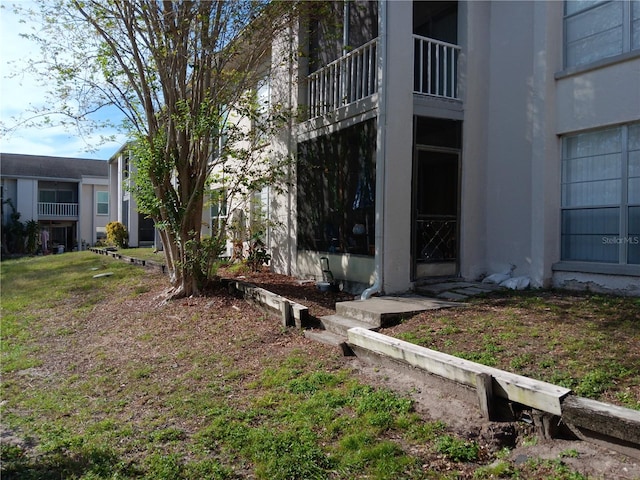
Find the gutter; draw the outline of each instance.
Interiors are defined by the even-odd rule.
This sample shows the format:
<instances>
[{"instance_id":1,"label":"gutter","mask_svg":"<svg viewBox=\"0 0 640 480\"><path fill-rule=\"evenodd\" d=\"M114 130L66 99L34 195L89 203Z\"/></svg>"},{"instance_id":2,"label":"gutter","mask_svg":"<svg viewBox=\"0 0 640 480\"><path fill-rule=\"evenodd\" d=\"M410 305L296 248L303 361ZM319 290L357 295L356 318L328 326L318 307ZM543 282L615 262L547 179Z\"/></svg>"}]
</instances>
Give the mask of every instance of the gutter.
<instances>
[{"instance_id":1,"label":"gutter","mask_svg":"<svg viewBox=\"0 0 640 480\"><path fill-rule=\"evenodd\" d=\"M382 292L383 278L384 234L384 219L385 165L386 126L387 120L386 114L387 108L386 81L387 59L387 1L380 1L379 7L380 31L378 49L378 96L379 100L378 111L377 138L376 165L376 195L375 218L375 247L374 270L374 283L361 294L361 300L368 300L373 294Z\"/></svg>"}]
</instances>

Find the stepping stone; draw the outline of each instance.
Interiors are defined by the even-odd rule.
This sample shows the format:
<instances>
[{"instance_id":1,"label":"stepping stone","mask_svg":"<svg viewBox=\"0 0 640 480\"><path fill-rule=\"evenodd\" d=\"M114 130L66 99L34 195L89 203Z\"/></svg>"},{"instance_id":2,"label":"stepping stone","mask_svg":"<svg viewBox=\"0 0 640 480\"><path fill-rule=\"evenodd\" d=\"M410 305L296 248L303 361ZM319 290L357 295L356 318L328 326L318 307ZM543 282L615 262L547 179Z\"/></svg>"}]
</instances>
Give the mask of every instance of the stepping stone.
<instances>
[{"instance_id":1,"label":"stepping stone","mask_svg":"<svg viewBox=\"0 0 640 480\"><path fill-rule=\"evenodd\" d=\"M468 299L468 296L466 295L456 293L447 291L447 292L440 293L439 298L443 298L448 300L459 301Z\"/></svg>"},{"instance_id":2,"label":"stepping stone","mask_svg":"<svg viewBox=\"0 0 640 480\"><path fill-rule=\"evenodd\" d=\"M93 275L93 278L101 278L111 276L113 275L113 272L106 272L104 273Z\"/></svg>"}]
</instances>

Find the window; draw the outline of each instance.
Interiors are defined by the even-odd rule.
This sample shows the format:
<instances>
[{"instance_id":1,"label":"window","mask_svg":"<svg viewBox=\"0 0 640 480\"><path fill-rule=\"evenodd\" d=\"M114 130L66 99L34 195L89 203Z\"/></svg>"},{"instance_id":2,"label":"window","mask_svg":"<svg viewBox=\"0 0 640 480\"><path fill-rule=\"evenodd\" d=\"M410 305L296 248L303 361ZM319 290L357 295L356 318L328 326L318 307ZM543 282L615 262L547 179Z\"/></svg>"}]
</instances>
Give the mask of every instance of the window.
<instances>
[{"instance_id":1,"label":"window","mask_svg":"<svg viewBox=\"0 0 640 480\"><path fill-rule=\"evenodd\" d=\"M216 234L226 227L227 211L227 201L225 189L217 189L211 191L210 198L211 204L210 208L212 236L218 235Z\"/></svg>"},{"instance_id":2,"label":"window","mask_svg":"<svg viewBox=\"0 0 640 480\"><path fill-rule=\"evenodd\" d=\"M376 120L371 119L339 131L298 144L297 209L298 228L297 235L298 249L325 252L370 255L374 254L375 207Z\"/></svg>"},{"instance_id":3,"label":"window","mask_svg":"<svg viewBox=\"0 0 640 480\"><path fill-rule=\"evenodd\" d=\"M270 135L270 83L268 75L260 81L256 87L255 96L256 105L255 116L252 123L252 127L254 131L255 138L257 145L261 145L267 142Z\"/></svg>"},{"instance_id":4,"label":"window","mask_svg":"<svg viewBox=\"0 0 640 480\"><path fill-rule=\"evenodd\" d=\"M40 190L39 193L39 202L44 203L56 203L56 191L54 190Z\"/></svg>"},{"instance_id":5,"label":"window","mask_svg":"<svg viewBox=\"0 0 640 480\"><path fill-rule=\"evenodd\" d=\"M562 260L599 262L623 264L640 264L640 123L630 125L569 136L563 139L562 184Z\"/></svg>"},{"instance_id":6,"label":"window","mask_svg":"<svg viewBox=\"0 0 640 480\"><path fill-rule=\"evenodd\" d=\"M617 55L631 50L640 49L640 0L622 1L573 0L565 2L565 65L569 67L588 64L597 60Z\"/></svg>"},{"instance_id":7,"label":"window","mask_svg":"<svg viewBox=\"0 0 640 480\"><path fill-rule=\"evenodd\" d=\"M39 202L44 203L75 203L75 198L74 191L70 190L63 190L41 189L39 192Z\"/></svg>"},{"instance_id":8,"label":"window","mask_svg":"<svg viewBox=\"0 0 640 480\"><path fill-rule=\"evenodd\" d=\"M104 191L97 191L96 194L96 211L97 215L109 215L109 196L108 192Z\"/></svg>"}]
</instances>

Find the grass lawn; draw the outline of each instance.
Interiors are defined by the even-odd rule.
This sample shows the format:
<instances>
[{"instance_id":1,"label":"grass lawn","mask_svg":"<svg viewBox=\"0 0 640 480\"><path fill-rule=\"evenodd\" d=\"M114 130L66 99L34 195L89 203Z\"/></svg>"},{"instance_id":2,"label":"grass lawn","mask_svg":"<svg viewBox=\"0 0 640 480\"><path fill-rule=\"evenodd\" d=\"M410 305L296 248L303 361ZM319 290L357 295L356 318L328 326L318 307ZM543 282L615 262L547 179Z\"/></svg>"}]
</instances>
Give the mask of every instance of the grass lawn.
<instances>
[{"instance_id":1,"label":"grass lawn","mask_svg":"<svg viewBox=\"0 0 640 480\"><path fill-rule=\"evenodd\" d=\"M209 296L162 303L162 295L168 286L163 275L87 251L1 262L2 366L2 479L11 479L337 479L455 479L459 478L584 479L588 477L566 466L580 454L571 449L548 461L533 457L515 463L507 452L456 432L442 419L421 417L409 396L367 383L338 351L310 341L294 328L282 328L279 321L220 290ZM609 346L606 338L615 339L613 327L600 341L599 358L614 353L620 371L633 367L620 359L634 353ZM447 319L432 320L431 338L455 341L457 334ZM617 328L639 340L632 319ZM415 341L425 342L426 330L414 324ZM635 396L631 373L620 377ZM531 328L513 333L513 340L531 333ZM482 350L490 353L496 350L481 341ZM514 319L523 317L518 309L509 311ZM502 306L489 303L486 308L498 311ZM556 340L561 343L564 333L559 330ZM413 319L395 328L408 328ZM534 311L540 302L532 299ZM449 333L437 333L449 326ZM507 335L506 325L499 330Z\"/></svg>"},{"instance_id":2,"label":"grass lawn","mask_svg":"<svg viewBox=\"0 0 640 480\"><path fill-rule=\"evenodd\" d=\"M425 312L381 332L404 340L480 363L570 388L578 395L640 410L640 299L636 298L584 293L533 290L521 292L506 291L470 299L466 307Z\"/></svg>"}]
</instances>

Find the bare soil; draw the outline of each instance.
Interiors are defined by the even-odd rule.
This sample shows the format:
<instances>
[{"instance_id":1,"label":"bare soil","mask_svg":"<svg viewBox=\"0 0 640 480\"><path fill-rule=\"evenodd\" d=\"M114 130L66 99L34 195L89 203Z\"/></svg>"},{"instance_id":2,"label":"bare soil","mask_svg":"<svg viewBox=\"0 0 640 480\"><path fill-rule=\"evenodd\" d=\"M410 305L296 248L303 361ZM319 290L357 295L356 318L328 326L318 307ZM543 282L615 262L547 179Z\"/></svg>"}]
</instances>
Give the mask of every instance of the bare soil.
<instances>
[{"instance_id":1,"label":"bare soil","mask_svg":"<svg viewBox=\"0 0 640 480\"><path fill-rule=\"evenodd\" d=\"M429 420L441 420L461 434L481 443L486 452L500 448L505 432L513 431L511 458L523 462L529 458L557 459L562 452L574 450L580 454L575 458L563 458L564 462L582 473L596 478L619 479L640 479L639 462L584 442L574 441L533 441L527 426L496 425L485 421L474 404L469 404L462 394L440 382L420 382L391 368L373 365L355 357L343 357L338 350L306 339L302 334L283 330L278 319L267 317L243 300L230 296L222 288L206 296L162 303L163 295L167 288L166 278L157 273L149 273L153 280L147 292L134 295L124 290L119 298L102 302L88 315L72 318L64 334L60 334L59 316L64 315L71 305L63 305L53 310L46 328L50 332L41 348L42 366L21 372L32 386L44 388L71 375L79 379L106 368L119 380L112 384L98 385L86 394L88 404L104 405L125 390L131 390L130 403L120 414L127 421L151 421L162 416L166 408L161 398L149 391L136 391L135 380L121 372L130 372L132 363L152 367L153 378L169 389L182 388L187 396L195 393L206 379L190 376L191 366L174 353L187 344L190 351L200 353L201 362L211 362L211 374L223 376L232 367L241 386L232 390L239 403L243 401L242 386L254 381L263 365L276 365L294 352L301 352L316 359L329 369L349 368L365 382L390 387L415 399L417 409ZM313 284L301 284L291 277L263 272L242 274L243 279L310 307L310 314L317 317L335 312L335 301L354 299L350 295L339 292L319 292ZM450 469L462 470L460 465L450 466L445 458L425 453L431 467L445 473ZM204 418L175 426L188 433L198 431ZM2 431L2 441L24 442L10 432ZM216 358L232 358L232 365L219 365ZM463 478L472 478L472 470L462 472ZM222 270L221 276L232 275ZM96 422L100 415L96 406Z\"/></svg>"},{"instance_id":2,"label":"bare soil","mask_svg":"<svg viewBox=\"0 0 640 480\"><path fill-rule=\"evenodd\" d=\"M458 434L479 442L488 452L506 446L513 448L510 458L521 464L530 458L551 459L563 458L563 462L583 474L595 478L640 480L640 462L615 452L590 443L569 439L545 440L537 436L534 428L522 423L498 423L485 421L475 403L476 394L435 378L419 379L392 366L371 363L354 357L346 357L342 360L369 383L381 385L409 395L415 400L417 410L432 420L440 419L456 430ZM436 317L447 317L447 324L451 324L451 317L468 324L488 315L517 318L526 325L543 331L551 329L572 331L573 337L580 337L584 322L592 321L605 331L611 343L624 348L625 361L632 365L640 365L640 346L637 335L630 337L615 327L625 322L632 322L635 329L640 329L640 309L614 310L617 314L605 317L596 317L592 312L575 319L569 308L584 300L584 294L578 293L544 291L540 293L544 298L545 307L529 309L516 307L507 292L482 299L481 304L451 309L424 312L382 332L392 336L425 328L447 328L434 326ZM341 292L321 292L311 283L301 283L294 278L263 271L240 274L241 279L298 302L309 307L311 315L317 317L335 313L335 302L355 299L352 295ZM544 358L550 354L548 338L542 335L526 338L524 342L520 335L506 337L498 367L513 371L508 362L518 353L535 358ZM455 338L456 347L444 347L444 340L440 343L443 351L464 348L481 348L482 338L477 331L460 329ZM640 377L619 386L640 403ZM533 366L529 364L520 374L538 376ZM621 404L612 393L606 393L601 400ZM561 344L555 353L560 362L567 358ZM577 458L566 458L562 452L577 451ZM238 276L228 271L221 271L222 276ZM563 320L558 326L558 318Z\"/></svg>"}]
</instances>

